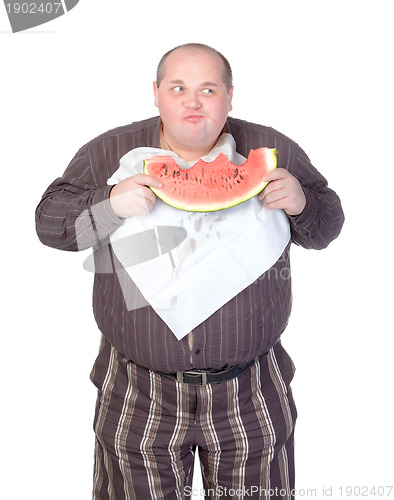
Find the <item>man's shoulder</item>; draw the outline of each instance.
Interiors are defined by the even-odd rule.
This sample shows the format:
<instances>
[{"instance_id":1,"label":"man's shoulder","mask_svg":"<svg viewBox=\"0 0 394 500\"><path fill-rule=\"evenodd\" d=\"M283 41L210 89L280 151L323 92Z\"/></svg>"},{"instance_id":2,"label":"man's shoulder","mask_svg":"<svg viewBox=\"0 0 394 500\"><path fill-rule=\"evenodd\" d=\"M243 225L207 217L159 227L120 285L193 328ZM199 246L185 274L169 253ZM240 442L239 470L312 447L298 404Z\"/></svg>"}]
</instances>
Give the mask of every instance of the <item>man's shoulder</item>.
<instances>
[{"instance_id":1,"label":"man's shoulder","mask_svg":"<svg viewBox=\"0 0 394 500\"><path fill-rule=\"evenodd\" d=\"M260 124L255 123L241 119L228 116L227 120L230 125L231 129L254 130L267 132L273 129L270 127Z\"/></svg>"},{"instance_id":2,"label":"man's shoulder","mask_svg":"<svg viewBox=\"0 0 394 500\"><path fill-rule=\"evenodd\" d=\"M93 138L88 144L90 146L94 146L101 142L113 139L125 138L126 137L131 138L136 137L138 141L142 143L137 145L149 146L158 139L158 133L160 120L160 116L157 116L113 128Z\"/></svg>"},{"instance_id":3,"label":"man's shoulder","mask_svg":"<svg viewBox=\"0 0 394 500\"><path fill-rule=\"evenodd\" d=\"M237 142L237 139L241 140L241 138L247 136L250 142L265 142L262 145L269 147L277 147L279 141L281 143L285 142L291 145L298 146L295 142L287 136L272 127L259 124L232 117L228 117L228 124L229 124L231 133Z\"/></svg>"}]
</instances>

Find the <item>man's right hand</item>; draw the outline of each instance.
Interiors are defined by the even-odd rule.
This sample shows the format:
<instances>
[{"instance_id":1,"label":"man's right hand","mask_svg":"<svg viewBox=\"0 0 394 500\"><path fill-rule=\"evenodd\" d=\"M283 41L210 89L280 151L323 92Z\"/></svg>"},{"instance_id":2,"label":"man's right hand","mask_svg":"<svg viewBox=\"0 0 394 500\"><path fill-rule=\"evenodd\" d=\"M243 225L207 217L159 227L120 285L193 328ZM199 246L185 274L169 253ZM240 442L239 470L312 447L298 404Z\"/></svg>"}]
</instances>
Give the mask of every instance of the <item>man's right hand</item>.
<instances>
[{"instance_id":1,"label":"man's right hand","mask_svg":"<svg viewBox=\"0 0 394 500\"><path fill-rule=\"evenodd\" d=\"M160 189L163 186L159 180L151 176L142 173L126 178L112 188L110 195L110 203L113 210L118 217L125 218L135 215L142 215L149 211L157 200L155 195L148 186Z\"/></svg>"}]
</instances>

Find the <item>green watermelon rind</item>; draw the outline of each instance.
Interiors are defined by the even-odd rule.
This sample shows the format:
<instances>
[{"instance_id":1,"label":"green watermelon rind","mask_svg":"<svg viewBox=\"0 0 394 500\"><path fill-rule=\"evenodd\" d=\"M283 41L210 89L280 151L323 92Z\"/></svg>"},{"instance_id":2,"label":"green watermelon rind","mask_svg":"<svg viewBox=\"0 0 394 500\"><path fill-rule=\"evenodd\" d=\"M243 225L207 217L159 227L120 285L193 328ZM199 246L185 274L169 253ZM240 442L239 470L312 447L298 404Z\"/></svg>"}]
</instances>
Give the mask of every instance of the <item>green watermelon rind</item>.
<instances>
[{"instance_id":1,"label":"green watermelon rind","mask_svg":"<svg viewBox=\"0 0 394 500\"><path fill-rule=\"evenodd\" d=\"M188 206L178 204L176 201L171 199L164 194L161 189L158 189L151 186L149 187L155 195L164 202L169 205L180 210L192 212L197 212L201 213L206 212L210 212L222 210L236 206L249 200L261 192L269 183L261 180L256 186L240 197L232 200L225 204L221 204L213 205L212 202L208 205L204 206L194 207L192 205ZM272 152L271 163L267 167L265 174L277 168L277 158L278 150L275 148L271 149L266 147ZM147 166L149 163L149 159L144 161L144 173L151 175L153 175L147 171Z\"/></svg>"}]
</instances>

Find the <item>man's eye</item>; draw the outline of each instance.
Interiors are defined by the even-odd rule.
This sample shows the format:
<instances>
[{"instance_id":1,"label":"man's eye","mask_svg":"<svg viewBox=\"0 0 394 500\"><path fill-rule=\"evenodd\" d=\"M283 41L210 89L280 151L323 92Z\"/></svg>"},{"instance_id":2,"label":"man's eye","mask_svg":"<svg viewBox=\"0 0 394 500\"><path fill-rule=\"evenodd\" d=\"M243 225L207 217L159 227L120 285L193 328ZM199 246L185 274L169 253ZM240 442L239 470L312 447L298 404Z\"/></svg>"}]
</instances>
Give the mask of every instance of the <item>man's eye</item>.
<instances>
[{"instance_id":1,"label":"man's eye","mask_svg":"<svg viewBox=\"0 0 394 500\"><path fill-rule=\"evenodd\" d=\"M206 94L212 94L213 92L213 90L209 88L205 88L207 89L203 89L202 92Z\"/></svg>"},{"instance_id":2,"label":"man's eye","mask_svg":"<svg viewBox=\"0 0 394 500\"><path fill-rule=\"evenodd\" d=\"M178 87L175 87L172 89L176 92L180 92L184 90L185 89L181 86L176 86Z\"/></svg>"}]
</instances>

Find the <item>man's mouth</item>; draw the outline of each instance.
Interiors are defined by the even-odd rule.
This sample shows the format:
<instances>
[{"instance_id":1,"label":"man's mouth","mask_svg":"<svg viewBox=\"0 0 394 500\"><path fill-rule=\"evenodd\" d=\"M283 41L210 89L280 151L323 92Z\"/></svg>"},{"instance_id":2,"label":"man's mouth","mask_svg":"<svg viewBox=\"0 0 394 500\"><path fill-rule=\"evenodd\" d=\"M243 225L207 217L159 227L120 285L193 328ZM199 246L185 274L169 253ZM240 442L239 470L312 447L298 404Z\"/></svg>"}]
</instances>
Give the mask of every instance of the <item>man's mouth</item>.
<instances>
[{"instance_id":1,"label":"man's mouth","mask_svg":"<svg viewBox=\"0 0 394 500\"><path fill-rule=\"evenodd\" d=\"M201 121L205 118L203 115L195 114L189 114L184 117L184 120L191 123L196 123Z\"/></svg>"}]
</instances>

